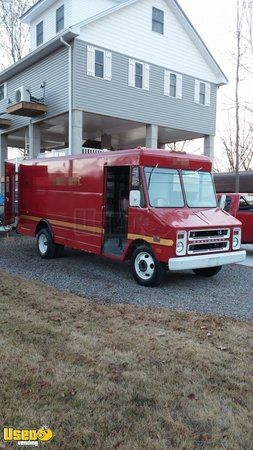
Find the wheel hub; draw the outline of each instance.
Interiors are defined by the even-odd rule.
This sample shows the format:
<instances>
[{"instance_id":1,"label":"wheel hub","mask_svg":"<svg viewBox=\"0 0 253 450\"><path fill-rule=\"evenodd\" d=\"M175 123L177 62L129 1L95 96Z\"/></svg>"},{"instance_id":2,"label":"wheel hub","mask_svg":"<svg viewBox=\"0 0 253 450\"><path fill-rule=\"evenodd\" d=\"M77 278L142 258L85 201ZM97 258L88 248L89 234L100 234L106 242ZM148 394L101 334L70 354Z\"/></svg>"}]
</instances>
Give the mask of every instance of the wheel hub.
<instances>
[{"instance_id":1,"label":"wheel hub","mask_svg":"<svg viewBox=\"0 0 253 450\"><path fill-rule=\"evenodd\" d=\"M141 252L136 256L135 263L135 269L138 276L143 280L149 280L154 275L155 269L155 262L153 257L150 253L146 252Z\"/></svg>"},{"instance_id":2,"label":"wheel hub","mask_svg":"<svg viewBox=\"0 0 253 450\"><path fill-rule=\"evenodd\" d=\"M41 234L39 238L39 249L41 253L42 254L46 254L48 246L48 244L47 237L43 234Z\"/></svg>"},{"instance_id":3,"label":"wheel hub","mask_svg":"<svg viewBox=\"0 0 253 450\"><path fill-rule=\"evenodd\" d=\"M146 261L142 260L141 260L139 264L139 268L141 272L146 272L148 267Z\"/></svg>"}]
</instances>

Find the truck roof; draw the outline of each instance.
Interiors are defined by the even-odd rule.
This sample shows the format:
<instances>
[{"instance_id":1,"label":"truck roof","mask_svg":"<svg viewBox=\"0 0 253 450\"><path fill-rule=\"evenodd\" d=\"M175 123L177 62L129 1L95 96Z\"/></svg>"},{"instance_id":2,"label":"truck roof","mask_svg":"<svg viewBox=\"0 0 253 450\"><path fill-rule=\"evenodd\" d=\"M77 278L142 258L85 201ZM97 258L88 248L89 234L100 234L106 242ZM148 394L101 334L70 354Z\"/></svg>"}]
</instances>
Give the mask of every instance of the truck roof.
<instances>
[{"instance_id":1,"label":"truck roof","mask_svg":"<svg viewBox=\"0 0 253 450\"><path fill-rule=\"evenodd\" d=\"M162 149L138 148L133 149L113 151L108 151L88 154L84 154L65 156L48 157L31 160L25 160L21 162L21 164L30 165L39 165L46 162L48 164L54 161L80 160L91 159L103 159L108 165L133 165L154 166L157 164L161 167L166 167L182 169L202 170L211 171L212 167L212 162L208 157L201 155L189 154L184 152L170 151Z\"/></svg>"}]
</instances>

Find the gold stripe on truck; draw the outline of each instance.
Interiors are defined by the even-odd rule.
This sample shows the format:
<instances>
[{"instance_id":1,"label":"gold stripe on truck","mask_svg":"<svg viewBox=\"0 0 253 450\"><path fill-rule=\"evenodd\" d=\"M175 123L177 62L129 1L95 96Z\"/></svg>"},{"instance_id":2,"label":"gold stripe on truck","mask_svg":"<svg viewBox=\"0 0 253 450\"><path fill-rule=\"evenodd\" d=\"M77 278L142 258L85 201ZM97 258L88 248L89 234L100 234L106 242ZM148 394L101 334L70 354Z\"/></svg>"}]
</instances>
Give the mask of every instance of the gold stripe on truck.
<instances>
[{"instance_id":1,"label":"gold stripe on truck","mask_svg":"<svg viewBox=\"0 0 253 450\"><path fill-rule=\"evenodd\" d=\"M103 234L104 232L103 228L78 224L74 223L56 220L45 219L43 220L48 220L49 224L65 228L68 228L76 230L83 231L91 232L99 234ZM26 215L20 215L19 219L35 221L36 223L44 219L38 217Z\"/></svg>"},{"instance_id":2,"label":"gold stripe on truck","mask_svg":"<svg viewBox=\"0 0 253 450\"><path fill-rule=\"evenodd\" d=\"M152 244L166 246L171 247L174 245L174 241L172 240L167 239L163 239L155 237L148 236L135 234L128 234L128 236L127 236L129 240L134 240L141 239L146 241L147 242Z\"/></svg>"}]
</instances>

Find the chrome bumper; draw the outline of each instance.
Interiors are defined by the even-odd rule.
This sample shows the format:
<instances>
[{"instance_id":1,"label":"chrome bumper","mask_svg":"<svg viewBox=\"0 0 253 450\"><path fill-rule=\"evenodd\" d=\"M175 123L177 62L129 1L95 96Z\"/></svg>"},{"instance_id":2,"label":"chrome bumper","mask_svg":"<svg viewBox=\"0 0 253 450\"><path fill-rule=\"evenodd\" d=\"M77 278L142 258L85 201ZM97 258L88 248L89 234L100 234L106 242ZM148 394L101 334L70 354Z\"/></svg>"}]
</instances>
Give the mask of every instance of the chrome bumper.
<instances>
[{"instance_id":1,"label":"chrome bumper","mask_svg":"<svg viewBox=\"0 0 253 450\"><path fill-rule=\"evenodd\" d=\"M246 257L246 251L236 251L232 252L228 252L221 254L213 254L190 256L184 257L170 258L168 262L168 266L170 271L182 270L186 270L204 268L214 267L226 265L226 264L239 263L244 261Z\"/></svg>"}]
</instances>

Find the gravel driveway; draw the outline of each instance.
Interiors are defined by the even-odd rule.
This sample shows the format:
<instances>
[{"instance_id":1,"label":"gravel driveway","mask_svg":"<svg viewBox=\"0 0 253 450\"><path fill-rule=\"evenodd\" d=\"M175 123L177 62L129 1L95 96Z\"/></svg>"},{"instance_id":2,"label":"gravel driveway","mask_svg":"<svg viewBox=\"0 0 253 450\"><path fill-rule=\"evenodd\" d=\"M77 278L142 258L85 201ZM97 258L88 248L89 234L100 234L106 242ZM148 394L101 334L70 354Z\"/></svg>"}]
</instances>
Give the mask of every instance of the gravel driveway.
<instances>
[{"instance_id":1,"label":"gravel driveway","mask_svg":"<svg viewBox=\"0 0 253 450\"><path fill-rule=\"evenodd\" d=\"M237 265L226 266L216 277L207 279L198 277L189 271L168 274L164 284L158 288L145 288L136 284L129 272L128 264L120 264L98 256L86 254L78 251L67 249L63 258L46 261L40 258L37 253L35 239L16 236L7 240L0 239L0 269L22 276L28 279L36 280L68 292L78 294L89 299L111 303L128 303L146 306L171 308L179 310L196 311L214 315L224 315L244 319L253 319L253 268Z\"/></svg>"}]
</instances>

